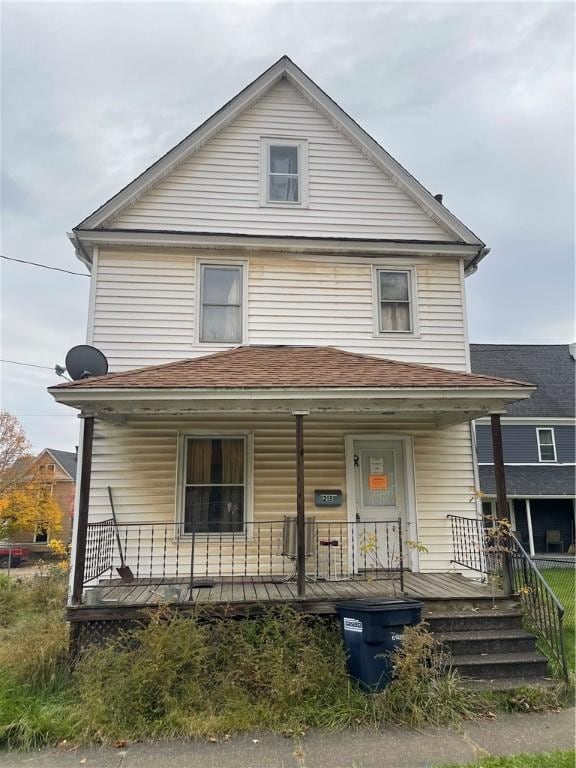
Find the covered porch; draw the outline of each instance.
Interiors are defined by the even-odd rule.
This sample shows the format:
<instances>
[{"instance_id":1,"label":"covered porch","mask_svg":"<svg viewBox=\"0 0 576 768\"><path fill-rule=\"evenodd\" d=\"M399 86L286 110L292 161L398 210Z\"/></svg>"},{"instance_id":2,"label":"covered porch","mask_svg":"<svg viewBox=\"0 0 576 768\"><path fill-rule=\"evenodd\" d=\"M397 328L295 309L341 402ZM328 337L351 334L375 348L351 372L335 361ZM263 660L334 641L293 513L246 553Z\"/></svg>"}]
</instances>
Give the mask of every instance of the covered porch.
<instances>
[{"instance_id":1,"label":"covered porch","mask_svg":"<svg viewBox=\"0 0 576 768\"><path fill-rule=\"evenodd\" d=\"M336 599L402 593L421 597L458 599L490 597L493 591L456 573L449 515L478 519L480 515L469 422L478 415L502 411L508 402L530 395L530 385L319 348L246 348L202 358L80 381L50 389L58 401L80 409L83 420L82 463L74 548L71 613L141 606L160 601L189 605L296 601L300 606L332 605ZM116 570L124 560L133 580L120 582ZM116 508L117 525L112 517L109 490ZM499 430L499 415L493 414L493 429Z\"/></svg>"}]
</instances>

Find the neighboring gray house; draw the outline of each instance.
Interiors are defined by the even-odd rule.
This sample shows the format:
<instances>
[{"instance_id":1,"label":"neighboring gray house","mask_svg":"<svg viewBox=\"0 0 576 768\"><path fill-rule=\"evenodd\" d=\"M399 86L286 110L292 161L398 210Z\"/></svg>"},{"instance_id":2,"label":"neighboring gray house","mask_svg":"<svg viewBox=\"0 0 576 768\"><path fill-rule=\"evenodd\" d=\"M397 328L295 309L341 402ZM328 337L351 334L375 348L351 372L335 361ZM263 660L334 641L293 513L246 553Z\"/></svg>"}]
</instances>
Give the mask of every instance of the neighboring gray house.
<instances>
[{"instance_id":1,"label":"neighboring gray house","mask_svg":"<svg viewBox=\"0 0 576 768\"><path fill-rule=\"evenodd\" d=\"M510 502L510 517L513 528L530 554L546 552L574 553L575 531L575 447L576 441L575 394L576 386L574 345L526 345L470 344L472 372L531 382L539 387L530 399L509 405L502 419L502 430L507 489ZM495 495L495 486L490 425L484 418L476 423L476 436L481 490L486 494L485 510L490 511Z\"/></svg>"}]
</instances>

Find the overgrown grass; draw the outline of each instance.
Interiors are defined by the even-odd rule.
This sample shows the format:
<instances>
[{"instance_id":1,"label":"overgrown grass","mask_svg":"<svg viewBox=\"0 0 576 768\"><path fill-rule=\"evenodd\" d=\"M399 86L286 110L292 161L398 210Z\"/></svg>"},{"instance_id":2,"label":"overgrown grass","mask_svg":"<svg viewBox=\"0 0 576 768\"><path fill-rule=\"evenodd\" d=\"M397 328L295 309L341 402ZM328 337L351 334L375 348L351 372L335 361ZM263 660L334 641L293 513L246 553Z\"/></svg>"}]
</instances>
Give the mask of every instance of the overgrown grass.
<instances>
[{"instance_id":1,"label":"overgrown grass","mask_svg":"<svg viewBox=\"0 0 576 768\"><path fill-rule=\"evenodd\" d=\"M534 754L523 754L511 756L485 758L479 761L459 765L445 766L443 768L573 768L576 762L576 752L572 750L568 751L555 751L550 753Z\"/></svg>"},{"instance_id":2,"label":"overgrown grass","mask_svg":"<svg viewBox=\"0 0 576 768\"><path fill-rule=\"evenodd\" d=\"M63 618L65 586L58 574L48 574L35 582L0 583L1 624L0 629L0 745L11 748L35 748L64 740L81 743L139 739L204 738L257 730L271 730L288 734L305 732L309 728L332 730L348 727L378 727L391 723L410 726L439 725L479 716L501 706L465 688L455 673L446 668L446 659L423 625L407 631L403 645L394 658L396 680L383 692L368 696L347 676L345 654L338 625L329 619L305 618L289 609L275 610L254 618L209 620L201 615L186 617L162 608L151 613L149 623L132 633L123 632L100 648L90 648L72 669L67 652L67 630ZM537 708L533 700L527 708Z\"/></svg>"}]
</instances>

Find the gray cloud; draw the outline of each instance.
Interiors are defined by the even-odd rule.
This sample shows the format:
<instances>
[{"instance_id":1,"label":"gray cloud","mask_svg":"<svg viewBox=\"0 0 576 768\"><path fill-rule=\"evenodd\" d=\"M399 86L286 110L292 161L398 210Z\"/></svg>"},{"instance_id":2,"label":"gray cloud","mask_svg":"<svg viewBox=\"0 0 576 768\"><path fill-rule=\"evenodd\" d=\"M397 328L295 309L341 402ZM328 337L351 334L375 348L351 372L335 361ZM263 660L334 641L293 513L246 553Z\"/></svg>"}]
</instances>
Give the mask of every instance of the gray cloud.
<instances>
[{"instance_id":1,"label":"gray cloud","mask_svg":"<svg viewBox=\"0 0 576 768\"><path fill-rule=\"evenodd\" d=\"M432 192L444 192L446 204L492 247L492 253L468 284L471 339L478 341L565 342L573 336L574 145L573 11L567 3L292 3L248 4L158 3L4 3L2 37L2 137L3 194L2 247L6 255L36 260L81 271L64 233L158 157L284 53L288 54ZM89 280L5 263L2 270L2 357L50 365L61 361L68 347L84 341ZM36 447L70 448L76 441L77 421L70 411L54 404L44 388L54 380L49 371L4 366L1 403L21 416Z\"/></svg>"}]
</instances>

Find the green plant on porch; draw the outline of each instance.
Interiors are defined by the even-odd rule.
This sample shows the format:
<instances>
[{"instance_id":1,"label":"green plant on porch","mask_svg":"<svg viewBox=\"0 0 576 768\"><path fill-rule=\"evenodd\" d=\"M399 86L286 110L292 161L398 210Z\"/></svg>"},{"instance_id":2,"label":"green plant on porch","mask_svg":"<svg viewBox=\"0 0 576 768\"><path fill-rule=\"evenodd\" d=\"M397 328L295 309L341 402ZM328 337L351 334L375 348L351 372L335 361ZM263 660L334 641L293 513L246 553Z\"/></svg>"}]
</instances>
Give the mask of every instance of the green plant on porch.
<instances>
[{"instance_id":1,"label":"green plant on porch","mask_svg":"<svg viewBox=\"0 0 576 768\"><path fill-rule=\"evenodd\" d=\"M384 564L383 564L378 556L378 541L375 533L363 531L360 537L360 553L364 556L369 558L372 566L375 571L385 571L390 569ZM415 551L419 553L428 553L428 548L422 542L411 540L406 540L405 545L409 551ZM404 553L397 552L396 547L396 543L394 542L389 563L400 568L403 564ZM396 580L392 579L392 586L395 597L398 593ZM394 527L392 527L392 534L396 532ZM376 578L372 576L368 580Z\"/></svg>"}]
</instances>

